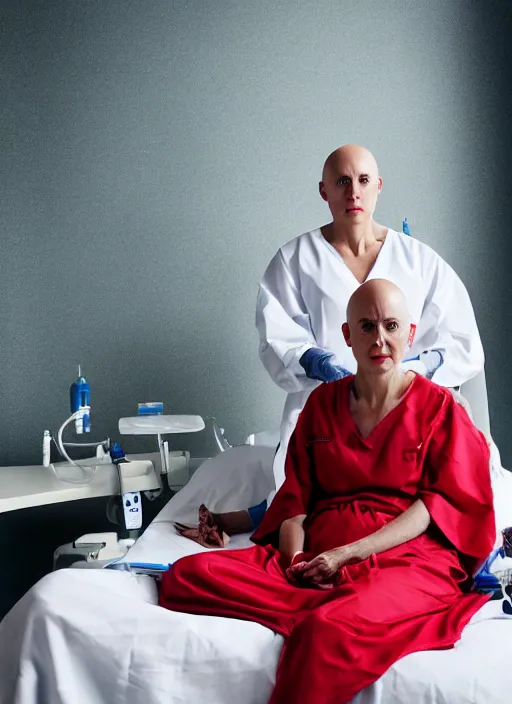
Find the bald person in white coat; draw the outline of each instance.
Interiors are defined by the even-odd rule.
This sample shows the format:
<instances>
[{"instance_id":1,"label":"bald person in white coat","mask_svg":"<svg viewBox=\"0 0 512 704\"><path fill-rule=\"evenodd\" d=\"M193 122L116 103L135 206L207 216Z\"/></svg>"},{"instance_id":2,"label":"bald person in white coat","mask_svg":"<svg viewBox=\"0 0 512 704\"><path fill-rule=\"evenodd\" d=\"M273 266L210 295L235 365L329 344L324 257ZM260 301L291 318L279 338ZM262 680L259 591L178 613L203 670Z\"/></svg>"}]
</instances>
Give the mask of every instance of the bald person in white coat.
<instances>
[{"instance_id":1,"label":"bald person in white coat","mask_svg":"<svg viewBox=\"0 0 512 704\"><path fill-rule=\"evenodd\" d=\"M274 463L274 473L277 489L284 481L284 462L288 442L307 397L318 384L333 381L356 371L356 362L340 331L345 318L348 300L355 290L368 279L389 279L402 290L407 300L411 317L416 328L406 366L446 387L457 388L480 372L484 365L484 354L474 313L466 288L452 268L431 248L417 240L379 224L374 219L374 213L383 184L375 158L366 148L347 144L330 154L325 163L319 189L331 212L333 222L301 235L281 247L270 263L260 284L256 312L256 323L259 334L259 356L271 377L287 394L281 425L280 444Z\"/></svg>"}]
</instances>

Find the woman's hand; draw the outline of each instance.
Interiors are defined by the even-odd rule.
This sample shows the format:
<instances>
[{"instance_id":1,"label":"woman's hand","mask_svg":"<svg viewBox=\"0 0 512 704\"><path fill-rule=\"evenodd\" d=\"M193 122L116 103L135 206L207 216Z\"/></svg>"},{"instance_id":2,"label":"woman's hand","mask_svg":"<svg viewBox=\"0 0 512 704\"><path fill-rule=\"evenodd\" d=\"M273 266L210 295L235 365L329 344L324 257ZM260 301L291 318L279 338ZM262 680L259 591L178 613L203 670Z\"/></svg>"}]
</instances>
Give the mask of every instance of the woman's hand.
<instances>
[{"instance_id":1,"label":"woman's hand","mask_svg":"<svg viewBox=\"0 0 512 704\"><path fill-rule=\"evenodd\" d=\"M303 586L320 586L333 585L336 581L339 571L344 565L360 561L361 559L355 544L348 545L333 549L322 553L306 563L302 562L290 566L290 572L292 577Z\"/></svg>"},{"instance_id":2,"label":"woman's hand","mask_svg":"<svg viewBox=\"0 0 512 704\"><path fill-rule=\"evenodd\" d=\"M301 567L305 566L308 562L308 556L302 551L297 551L293 557L289 566L284 569L286 579L294 586L304 586L303 581L299 572L295 568Z\"/></svg>"},{"instance_id":3,"label":"woman's hand","mask_svg":"<svg viewBox=\"0 0 512 704\"><path fill-rule=\"evenodd\" d=\"M229 540L227 534L220 530L213 515L203 503L199 509L199 518L197 527L186 526L180 523L173 523L177 533L196 542L200 545L207 548L220 548L227 547Z\"/></svg>"}]
</instances>

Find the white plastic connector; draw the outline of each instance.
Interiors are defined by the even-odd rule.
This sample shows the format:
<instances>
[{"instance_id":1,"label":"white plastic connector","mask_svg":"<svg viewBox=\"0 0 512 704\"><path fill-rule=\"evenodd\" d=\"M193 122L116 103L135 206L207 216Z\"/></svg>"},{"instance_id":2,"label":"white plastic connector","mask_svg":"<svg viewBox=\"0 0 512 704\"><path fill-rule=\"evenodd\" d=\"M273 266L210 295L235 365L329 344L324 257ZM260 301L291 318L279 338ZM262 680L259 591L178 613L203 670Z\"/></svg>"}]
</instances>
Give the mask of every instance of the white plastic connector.
<instances>
[{"instance_id":1,"label":"white plastic connector","mask_svg":"<svg viewBox=\"0 0 512 704\"><path fill-rule=\"evenodd\" d=\"M102 533L96 533L86 534L74 541L74 547L85 549L91 547L91 553L87 560L88 562L92 560L107 560L118 559L124 556L130 547L133 545L134 541L129 539L122 540L118 540L118 535L114 532L106 532Z\"/></svg>"},{"instance_id":2,"label":"white plastic connector","mask_svg":"<svg viewBox=\"0 0 512 704\"><path fill-rule=\"evenodd\" d=\"M42 462L43 467L49 467L51 458L51 435L49 430L45 430L43 437Z\"/></svg>"},{"instance_id":3,"label":"white plastic connector","mask_svg":"<svg viewBox=\"0 0 512 704\"><path fill-rule=\"evenodd\" d=\"M117 465L119 473L120 485L120 493L123 495L129 493L151 491L160 489L160 481L155 471L153 463L148 460L139 460L137 461L122 462Z\"/></svg>"},{"instance_id":4,"label":"white plastic connector","mask_svg":"<svg viewBox=\"0 0 512 704\"><path fill-rule=\"evenodd\" d=\"M177 451L173 451L168 454L168 466L167 479L168 485L171 490L176 491L180 489L187 484L190 478L190 453L186 451L179 452Z\"/></svg>"}]
</instances>

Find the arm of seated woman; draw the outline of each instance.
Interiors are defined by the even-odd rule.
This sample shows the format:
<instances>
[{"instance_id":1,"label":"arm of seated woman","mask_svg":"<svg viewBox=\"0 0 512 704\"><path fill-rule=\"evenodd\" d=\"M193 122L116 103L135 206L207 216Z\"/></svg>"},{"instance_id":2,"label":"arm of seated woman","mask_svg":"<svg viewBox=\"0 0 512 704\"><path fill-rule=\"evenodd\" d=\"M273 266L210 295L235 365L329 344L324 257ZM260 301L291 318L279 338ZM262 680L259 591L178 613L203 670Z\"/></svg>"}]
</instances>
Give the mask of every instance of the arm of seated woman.
<instances>
[{"instance_id":1,"label":"arm of seated woman","mask_svg":"<svg viewBox=\"0 0 512 704\"><path fill-rule=\"evenodd\" d=\"M356 542L322 553L307 563L300 563L291 567L292 573L314 585L332 582L340 568L347 564L366 560L370 555L384 552L415 538L425 532L431 521L430 515L423 501L417 500L413 505L399 516L372 534Z\"/></svg>"},{"instance_id":2,"label":"arm of seated woman","mask_svg":"<svg viewBox=\"0 0 512 704\"><path fill-rule=\"evenodd\" d=\"M364 560L372 554L376 554L384 552L415 538L424 533L430 525L431 519L430 515L425 505L422 500L418 499L404 512L374 533L361 540L354 543L357 548L359 559Z\"/></svg>"},{"instance_id":3,"label":"arm of seated woman","mask_svg":"<svg viewBox=\"0 0 512 704\"><path fill-rule=\"evenodd\" d=\"M302 554L304 548L305 536L303 525L306 515L303 514L287 519L282 523L279 533L279 549L284 566L288 567L299 553Z\"/></svg>"}]
</instances>

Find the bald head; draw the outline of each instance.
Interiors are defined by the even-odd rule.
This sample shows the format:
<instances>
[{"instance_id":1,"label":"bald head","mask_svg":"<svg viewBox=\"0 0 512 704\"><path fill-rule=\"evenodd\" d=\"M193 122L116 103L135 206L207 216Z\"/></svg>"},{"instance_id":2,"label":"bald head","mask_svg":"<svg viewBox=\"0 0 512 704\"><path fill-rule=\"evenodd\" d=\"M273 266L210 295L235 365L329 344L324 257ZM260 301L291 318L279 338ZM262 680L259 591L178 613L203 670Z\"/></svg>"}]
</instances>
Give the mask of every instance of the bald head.
<instances>
[{"instance_id":1,"label":"bald head","mask_svg":"<svg viewBox=\"0 0 512 704\"><path fill-rule=\"evenodd\" d=\"M364 222L369 223L373 217L376 206L378 195L382 187L382 180L379 176L376 160L371 153L363 147L355 145L345 145L332 152L325 162L319 188L320 195L328 204L333 218L333 222L347 228L359 227Z\"/></svg>"},{"instance_id":2,"label":"bald head","mask_svg":"<svg viewBox=\"0 0 512 704\"><path fill-rule=\"evenodd\" d=\"M389 280L374 279L366 282L358 288L350 298L347 309L347 322L343 327L343 332L346 342L352 349L359 370L372 373L390 370L402 362L407 344L412 341L410 319L405 298L401 290Z\"/></svg>"},{"instance_id":3,"label":"bald head","mask_svg":"<svg viewBox=\"0 0 512 704\"><path fill-rule=\"evenodd\" d=\"M375 320L384 318L396 318L406 322L409 320L407 302L400 288L390 281L383 279L373 279L365 282L352 294L347 307L347 321L350 326L362 319Z\"/></svg>"},{"instance_id":4,"label":"bald head","mask_svg":"<svg viewBox=\"0 0 512 704\"><path fill-rule=\"evenodd\" d=\"M327 158L324 164L322 175L322 181L327 181L331 175L343 175L342 172L348 167L352 167L356 164L359 165L362 171L375 178L378 178L378 165L372 153L367 149L358 145L344 145L332 152Z\"/></svg>"}]
</instances>

